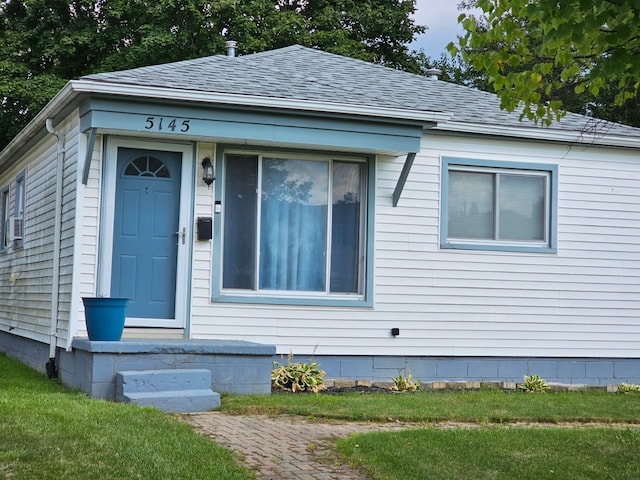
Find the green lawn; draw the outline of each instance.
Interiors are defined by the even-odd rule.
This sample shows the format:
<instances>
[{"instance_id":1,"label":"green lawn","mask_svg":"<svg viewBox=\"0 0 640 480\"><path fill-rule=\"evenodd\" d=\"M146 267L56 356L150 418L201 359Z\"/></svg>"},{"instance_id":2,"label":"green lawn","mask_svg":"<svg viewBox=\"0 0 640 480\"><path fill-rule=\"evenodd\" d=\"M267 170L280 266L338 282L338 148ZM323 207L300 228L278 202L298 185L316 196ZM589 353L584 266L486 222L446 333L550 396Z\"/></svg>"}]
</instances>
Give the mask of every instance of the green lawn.
<instances>
[{"instance_id":1,"label":"green lawn","mask_svg":"<svg viewBox=\"0 0 640 480\"><path fill-rule=\"evenodd\" d=\"M377 422L404 421L418 423L418 428L402 431L361 434L337 441L336 449L340 457L365 473L373 480L413 480L436 479L458 480L481 479L545 479L636 480L640 477L640 395L596 392L552 393L538 394L482 390L478 391L431 391L395 394L372 394L352 393L340 395L278 393L270 396L239 397L226 395L223 399L223 409L230 413L296 414L318 419L373 421ZM430 423L435 421L473 422L475 427L434 428ZM512 426L517 422L534 422L527 426ZM579 426L556 425L575 421Z\"/></svg>"},{"instance_id":2,"label":"green lawn","mask_svg":"<svg viewBox=\"0 0 640 480\"><path fill-rule=\"evenodd\" d=\"M384 432L355 436L340 440L337 448L341 456L376 480L474 479L534 480L555 478L565 480L598 480L602 479L635 480L640 479L640 429L588 428L580 429L529 427L508 428L492 426L478 429L440 429L430 428L390 433Z\"/></svg>"},{"instance_id":3,"label":"green lawn","mask_svg":"<svg viewBox=\"0 0 640 480\"><path fill-rule=\"evenodd\" d=\"M269 396L223 395L222 410L235 414L262 413L271 415L296 414L318 419L373 421L377 422L404 421L415 423L412 430L363 434L340 440L336 446L339 457L365 472L372 480L477 479L639 479L640 473L640 394L629 395L595 392L534 394L482 390L460 392L442 391L390 394L370 394L354 393L340 395L279 393ZM0 354L0 478L13 480L84 479L191 479L246 480L253 476L235 462L231 454L170 415L129 405L93 400L80 393L66 390L25 366ZM583 428L560 426L511 426L511 422L578 422ZM474 422L476 427L434 428L433 421Z\"/></svg>"},{"instance_id":4,"label":"green lawn","mask_svg":"<svg viewBox=\"0 0 640 480\"><path fill-rule=\"evenodd\" d=\"M413 393L381 394L350 393L337 395L302 393L278 393L268 396L243 397L233 395L223 396L222 409L233 414L261 413L270 414L294 414L310 417L383 422L391 421L429 422L450 421L488 423L502 423L520 421L547 422L571 422L640 423L640 394L623 394L599 392L562 392L541 394L518 392L504 392L497 390L459 391L425 391Z\"/></svg>"},{"instance_id":5,"label":"green lawn","mask_svg":"<svg viewBox=\"0 0 640 480\"><path fill-rule=\"evenodd\" d=\"M66 390L25 366L0 354L0 478L15 480L106 479L192 479L245 480L253 477L237 464L230 453L171 416L152 409L143 409L135 406L89 399L83 394Z\"/></svg>"}]
</instances>

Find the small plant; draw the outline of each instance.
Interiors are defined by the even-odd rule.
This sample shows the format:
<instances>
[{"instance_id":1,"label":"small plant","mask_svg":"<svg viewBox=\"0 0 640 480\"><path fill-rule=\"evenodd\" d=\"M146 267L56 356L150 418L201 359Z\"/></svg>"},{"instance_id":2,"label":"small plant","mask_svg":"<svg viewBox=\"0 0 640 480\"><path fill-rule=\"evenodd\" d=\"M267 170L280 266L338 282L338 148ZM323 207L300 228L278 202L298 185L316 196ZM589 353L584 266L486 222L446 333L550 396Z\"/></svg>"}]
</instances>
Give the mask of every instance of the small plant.
<instances>
[{"instance_id":1,"label":"small plant","mask_svg":"<svg viewBox=\"0 0 640 480\"><path fill-rule=\"evenodd\" d=\"M549 391L550 387L545 380L538 375L532 375L528 376L524 376L524 381L522 384L518 384L519 389L529 393L544 393Z\"/></svg>"},{"instance_id":2,"label":"small plant","mask_svg":"<svg viewBox=\"0 0 640 480\"><path fill-rule=\"evenodd\" d=\"M391 377L394 384L391 388L391 390L398 391L417 391L420 387L420 382L414 382L410 373L405 368L404 371L405 374L403 375L403 370L399 368L397 377Z\"/></svg>"},{"instance_id":3,"label":"small plant","mask_svg":"<svg viewBox=\"0 0 640 480\"><path fill-rule=\"evenodd\" d=\"M271 381L274 388L289 390L293 392L304 391L310 391L316 393L327 388L323 385L325 372L318 368L320 364L316 363L293 362L293 354L289 353L286 365L283 365L275 361L273 363L274 367L271 374Z\"/></svg>"},{"instance_id":4,"label":"small plant","mask_svg":"<svg viewBox=\"0 0 640 480\"><path fill-rule=\"evenodd\" d=\"M621 383L617 385L617 389L618 393L622 393L626 394L633 393L640 393L640 385L636 384Z\"/></svg>"}]
</instances>

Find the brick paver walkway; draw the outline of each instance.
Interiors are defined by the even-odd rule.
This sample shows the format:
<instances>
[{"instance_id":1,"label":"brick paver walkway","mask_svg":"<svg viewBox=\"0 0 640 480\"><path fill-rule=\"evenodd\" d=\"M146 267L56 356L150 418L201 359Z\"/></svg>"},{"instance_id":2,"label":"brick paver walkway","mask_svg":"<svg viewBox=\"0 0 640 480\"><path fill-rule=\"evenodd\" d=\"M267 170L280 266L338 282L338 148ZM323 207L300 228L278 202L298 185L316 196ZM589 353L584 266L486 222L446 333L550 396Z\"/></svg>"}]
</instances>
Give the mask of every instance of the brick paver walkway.
<instances>
[{"instance_id":1,"label":"brick paver walkway","mask_svg":"<svg viewBox=\"0 0 640 480\"><path fill-rule=\"evenodd\" d=\"M182 419L211 438L217 443L237 453L246 466L256 471L258 480L366 480L366 478L345 465L338 464L332 456L329 440L350 435L351 433L410 428L410 425L402 424L338 423L320 423L311 421L302 417L282 416L275 418L259 415L233 416L218 412L184 415Z\"/></svg>"},{"instance_id":2,"label":"brick paver walkway","mask_svg":"<svg viewBox=\"0 0 640 480\"><path fill-rule=\"evenodd\" d=\"M347 466L337 463L331 448L331 440L347 436L354 433L415 428L424 428L424 424L341 422L318 422L295 416L282 416L272 417L259 415L232 416L219 412L182 415L181 419L211 438L218 444L228 448L238 454L238 458L248 467L256 471L258 480L367 480L367 478ZM580 423L547 424L524 422L517 422L510 424L501 424L505 427L590 428L605 426L609 428L640 428L640 424ZM429 425L438 428L483 428L478 423L438 422Z\"/></svg>"}]
</instances>

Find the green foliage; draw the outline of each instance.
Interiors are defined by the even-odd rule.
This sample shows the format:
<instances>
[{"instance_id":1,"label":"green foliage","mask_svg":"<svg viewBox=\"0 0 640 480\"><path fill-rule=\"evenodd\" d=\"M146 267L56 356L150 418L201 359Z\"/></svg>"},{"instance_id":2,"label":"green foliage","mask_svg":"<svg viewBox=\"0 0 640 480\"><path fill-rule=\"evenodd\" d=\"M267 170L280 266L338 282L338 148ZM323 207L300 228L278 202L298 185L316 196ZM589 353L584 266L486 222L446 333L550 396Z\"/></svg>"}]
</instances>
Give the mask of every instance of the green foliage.
<instances>
[{"instance_id":1,"label":"green foliage","mask_svg":"<svg viewBox=\"0 0 640 480\"><path fill-rule=\"evenodd\" d=\"M393 67L415 71L419 69L416 59L409 51L409 45L416 35L425 31L425 27L416 25L412 17L415 7L413 0L222 0L215 2L196 0L13 0L0 2L0 150L38 112L66 81L91 73L126 69L223 53L225 40L237 40L239 54L251 53L298 44Z\"/></svg>"},{"instance_id":2,"label":"green foliage","mask_svg":"<svg viewBox=\"0 0 640 480\"><path fill-rule=\"evenodd\" d=\"M325 389L324 380L325 372L318 368L320 364L313 362L309 363L299 362L293 362L293 354L289 354L286 366L277 362L273 362L274 367L271 374L272 387L287 390L294 392L299 392L310 391L316 393Z\"/></svg>"},{"instance_id":3,"label":"green foliage","mask_svg":"<svg viewBox=\"0 0 640 480\"><path fill-rule=\"evenodd\" d=\"M626 394L633 393L640 393L640 385L636 384L621 383L617 385L617 389L618 393L622 393Z\"/></svg>"},{"instance_id":4,"label":"green foliage","mask_svg":"<svg viewBox=\"0 0 640 480\"><path fill-rule=\"evenodd\" d=\"M20 363L0 354L0 478L17 480L26 479L50 480L69 479L183 479L247 480L254 477L235 462L231 453L172 416L150 408L140 408L131 404L117 403L91 399L82 393L70 392Z\"/></svg>"},{"instance_id":5,"label":"green foliage","mask_svg":"<svg viewBox=\"0 0 640 480\"><path fill-rule=\"evenodd\" d=\"M517 1L509 0L478 0L471 3L481 10L483 14L468 13L461 15L459 20L465 31L457 45L450 44L449 49L453 54L460 52L467 63L487 77L493 89L500 97L502 107L511 112L522 105L522 116L547 125L560 118L568 110L640 125L640 120L633 107L638 105L638 96L640 85L640 43L639 39L640 18L640 4L634 0L622 0L614 2L589 2L582 0L570 0L559 2L552 0Z\"/></svg>"},{"instance_id":6,"label":"green foliage","mask_svg":"<svg viewBox=\"0 0 640 480\"><path fill-rule=\"evenodd\" d=\"M539 377L539 375L524 376L524 381L522 384L518 384L519 389L529 393L544 393L549 391L550 387L545 380Z\"/></svg>"},{"instance_id":7,"label":"green foliage","mask_svg":"<svg viewBox=\"0 0 640 480\"><path fill-rule=\"evenodd\" d=\"M405 368L403 376L403 369L399 369L397 377L391 377L394 384L391 388L392 390L401 392L408 391L417 391L420 387L420 382L414 382L412 376Z\"/></svg>"}]
</instances>

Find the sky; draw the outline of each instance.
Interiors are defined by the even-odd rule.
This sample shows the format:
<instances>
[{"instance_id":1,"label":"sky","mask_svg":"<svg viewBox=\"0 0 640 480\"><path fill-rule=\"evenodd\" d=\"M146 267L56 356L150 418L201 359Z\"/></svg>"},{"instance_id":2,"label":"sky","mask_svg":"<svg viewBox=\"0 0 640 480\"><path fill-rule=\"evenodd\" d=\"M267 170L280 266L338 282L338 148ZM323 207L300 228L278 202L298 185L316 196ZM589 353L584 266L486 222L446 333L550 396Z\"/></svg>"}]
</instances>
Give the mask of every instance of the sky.
<instances>
[{"instance_id":1,"label":"sky","mask_svg":"<svg viewBox=\"0 0 640 480\"><path fill-rule=\"evenodd\" d=\"M459 0L416 0L416 13L414 17L418 25L425 25L429 28L426 33L419 36L411 46L418 51L421 47L429 57L437 59L440 55L446 51L446 45L450 42L456 40L457 36L462 33L462 29L457 22L457 18L460 14L457 8Z\"/></svg>"}]
</instances>

